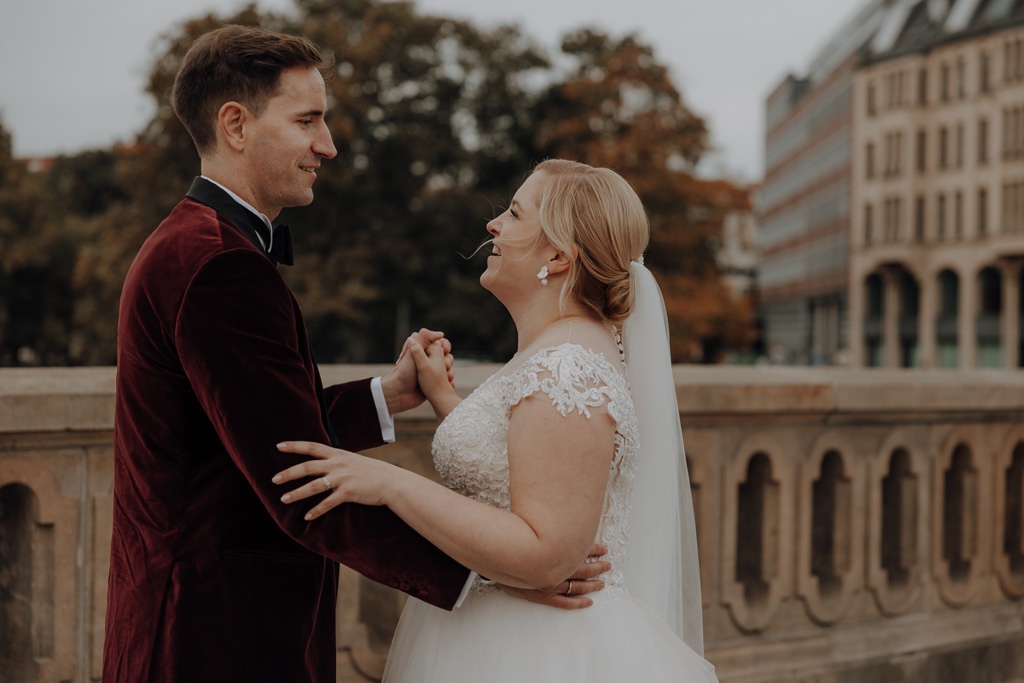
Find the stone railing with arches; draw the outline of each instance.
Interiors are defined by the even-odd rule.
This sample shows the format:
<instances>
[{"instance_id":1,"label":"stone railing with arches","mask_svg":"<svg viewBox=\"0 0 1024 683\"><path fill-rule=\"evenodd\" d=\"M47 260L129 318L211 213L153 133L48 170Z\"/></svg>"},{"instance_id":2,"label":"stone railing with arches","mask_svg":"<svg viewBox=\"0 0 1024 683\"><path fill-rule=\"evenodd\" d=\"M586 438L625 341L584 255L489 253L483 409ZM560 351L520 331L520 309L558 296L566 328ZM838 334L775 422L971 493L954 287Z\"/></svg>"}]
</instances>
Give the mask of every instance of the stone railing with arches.
<instances>
[{"instance_id":1,"label":"stone railing with arches","mask_svg":"<svg viewBox=\"0 0 1024 683\"><path fill-rule=\"evenodd\" d=\"M1024 372L834 370L797 368L677 367L675 373L697 521L707 653L723 681L994 681L1020 683L1024 676ZM0 370L0 611L0 670L30 681L99 680L111 507L113 368ZM403 598L344 569L338 612L338 681L378 680ZM435 423L428 409L421 407L398 420L399 442L378 450L381 456L429 475L429 442ZM381 367L334 366L323 369L328 383L383 372ZM495 366L468 366L457 371L460 391L472 390Z\"/></svg>"}]
</instances>

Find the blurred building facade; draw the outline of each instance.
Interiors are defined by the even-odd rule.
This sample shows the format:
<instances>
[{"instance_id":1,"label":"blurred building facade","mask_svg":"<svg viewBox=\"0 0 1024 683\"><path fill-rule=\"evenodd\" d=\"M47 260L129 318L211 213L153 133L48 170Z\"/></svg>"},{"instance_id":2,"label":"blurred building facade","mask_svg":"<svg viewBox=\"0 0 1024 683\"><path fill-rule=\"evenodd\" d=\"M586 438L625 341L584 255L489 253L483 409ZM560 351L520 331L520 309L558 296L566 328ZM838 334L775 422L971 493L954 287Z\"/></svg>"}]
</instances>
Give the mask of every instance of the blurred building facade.
<instances>
[{"instance_id":1,"label":"blurred building facade","mask_svg":"<svg viewBox=\"0 0 1024 683\"><path fill-rule=\"evenodd\" d=\"M881 25L889 4L883 0L874 0L847 20L811 61L806 75L789 75L768 95L765 106L765 174L758 198L761 258L759 277L760 310L767 352L773 362L807 364L845 364L847 347L848 236L850 223L852 94L853 77L862 50Z\"/></svg>"},{"instance_id":2,"label":"blurred building facade","mask_svg":"<svg viewBox=\"0 0 1024 683\"><path fill-rule=\"evenodd\" d=\"M851 251L850 256L850 346L852 363L859 366L910 367L1024 367L1022 273L1024 255L1024 4L1018 0L931 1L893 3L864 53L862 64L854 76Z\"/></svg>"}]
</instances>

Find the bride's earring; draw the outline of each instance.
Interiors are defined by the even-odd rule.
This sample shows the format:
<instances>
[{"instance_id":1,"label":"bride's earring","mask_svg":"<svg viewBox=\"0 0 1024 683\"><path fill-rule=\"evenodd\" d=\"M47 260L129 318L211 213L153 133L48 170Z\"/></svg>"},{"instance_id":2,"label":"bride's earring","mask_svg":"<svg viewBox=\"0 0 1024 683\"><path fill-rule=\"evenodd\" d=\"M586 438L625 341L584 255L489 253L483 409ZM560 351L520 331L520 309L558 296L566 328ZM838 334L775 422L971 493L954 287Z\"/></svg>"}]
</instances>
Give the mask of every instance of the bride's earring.
<instances>
[{"instance_id":1,"label":"bride's earring","mask_svg":"<svg viewBox=\"0 0 1024 683\"><path fill-rule=\"evenodd\" d=\"M543 266L538 273L536 277L540 280L541 285L544 286L548 284L547 276L549 271L547 266Z\"/></svg>"}]
</instances>

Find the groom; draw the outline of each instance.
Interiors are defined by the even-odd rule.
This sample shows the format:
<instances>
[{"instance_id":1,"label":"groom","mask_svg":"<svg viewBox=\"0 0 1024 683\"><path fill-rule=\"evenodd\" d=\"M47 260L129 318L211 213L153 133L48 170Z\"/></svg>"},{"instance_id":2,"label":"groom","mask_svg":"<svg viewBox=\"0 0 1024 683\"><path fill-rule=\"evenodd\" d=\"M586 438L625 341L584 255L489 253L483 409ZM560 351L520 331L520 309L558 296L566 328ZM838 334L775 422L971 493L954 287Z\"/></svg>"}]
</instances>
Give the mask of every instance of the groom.
<instances>
[{"instance_id":1,"label":"groom","mask_svg":"<svg viewBox=\"0 0 1024 683\"><path fill-rule=\"evenodd\" d=\"M280 504L271 476L301 459L276 451L278 441L304 439L361 451L393 439L392 415L422 403L410 354L386 376L324 388L311 352L300 309L275 264L291 262L289 233L270 224L284 207L308 205L320 163L337 155L324 119L327 107L321 54L307 39L231 25L200 37L186 55L174 85L174 109L192 136L200 155L202 177L146 241L128 273L121 298L114 439L114 510L103 664L104 682L335 681L335 615L339 561L373 579L447 610L456 606L473 576L418 535L385 508L348 505L313 523L303 521L304 509ZM542 593L522 597L565 607L581 607L590 601ZM441 335L424 331L420 338L426 346Z\"/></svg>"}]
</instances>

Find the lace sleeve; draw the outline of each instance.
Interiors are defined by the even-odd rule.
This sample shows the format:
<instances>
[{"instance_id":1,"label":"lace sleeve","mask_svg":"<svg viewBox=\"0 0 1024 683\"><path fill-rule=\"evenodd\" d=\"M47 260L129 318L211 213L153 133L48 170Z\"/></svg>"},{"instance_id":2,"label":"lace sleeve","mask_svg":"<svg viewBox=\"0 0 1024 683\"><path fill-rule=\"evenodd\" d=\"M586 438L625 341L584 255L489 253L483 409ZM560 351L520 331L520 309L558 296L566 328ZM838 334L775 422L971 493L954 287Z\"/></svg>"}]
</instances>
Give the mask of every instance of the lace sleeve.
<instances>
[{"instance_id":1,"label":"lace sleeve","mask_svg":"<svg viewBox=\"0 0 1024 683\"><path fill-rule=\"evenodd\" d=\"M591 409L605 406L617 420L615 406L621 399L620 395L624 388L624 379L603 356L576 344L566 343L559 346L538 351L517 370L508 376L505 399L509 406L515 406L524 399L538 392L542 392L551 399L553 405L564 417L574 412L591 418Z\"/></svg>"}]
</instances>

